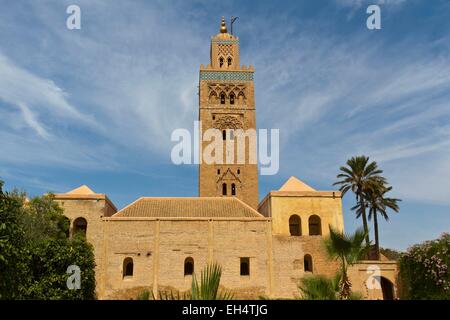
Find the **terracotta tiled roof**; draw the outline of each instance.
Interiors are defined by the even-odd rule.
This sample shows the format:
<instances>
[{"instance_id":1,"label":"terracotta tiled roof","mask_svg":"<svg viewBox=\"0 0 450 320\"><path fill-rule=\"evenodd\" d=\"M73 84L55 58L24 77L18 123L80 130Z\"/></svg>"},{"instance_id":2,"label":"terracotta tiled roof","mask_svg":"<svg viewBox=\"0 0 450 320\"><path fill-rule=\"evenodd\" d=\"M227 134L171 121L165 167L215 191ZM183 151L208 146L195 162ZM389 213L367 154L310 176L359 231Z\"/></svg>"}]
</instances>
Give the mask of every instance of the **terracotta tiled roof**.
<instances>
[{"instance_id":1,"label":"terracotta tiled roof","mask_svg":"<svg viewBox=\"0 0 450 320\"><path fill-rule=\"evenodd\" d=\"M255 210L240 200L234 197L206 197L184 198L164 198L142 197L116 213L113 217L178 217L200 217L204 218L211 217L248 217L246 218L257 217L264 217Z\"/></svg>"}]
</instances>

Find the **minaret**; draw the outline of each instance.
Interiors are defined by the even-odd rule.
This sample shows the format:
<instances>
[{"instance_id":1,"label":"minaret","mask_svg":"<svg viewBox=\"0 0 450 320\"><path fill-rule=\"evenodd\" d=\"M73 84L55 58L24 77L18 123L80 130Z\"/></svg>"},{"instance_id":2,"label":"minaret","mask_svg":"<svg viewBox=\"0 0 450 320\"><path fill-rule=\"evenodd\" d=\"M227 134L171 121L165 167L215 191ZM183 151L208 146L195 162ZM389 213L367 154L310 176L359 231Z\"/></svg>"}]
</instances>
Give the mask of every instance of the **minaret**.
<instances>
[{"instance_id":1,"label":"minaret","mask_svg":"<svg viewBox=\"0 0 450 320\"><path fill-rule=\"evenodd\" d=\"M234 142L234 161L228 162L224 151L224 164L211 164L201 163L199 167L199 197L208 196L228 197L235 196L257 210L258 202L258 178L257 163L251 159L256 159L256 148L250 149L250 138L245 138L245 161L238 163L237 158L237 139L234 133L238 128L247 132L256 130L255 107L254 96L253 67L241 66L239 62L239 38L228 33L225 20L222 16L220 33L211 38L210 62L206 67L201 64L199 83L199 119L201 123L201 132L203 133L209 128L215 128L221 130L224 149L227 143ZM202 151L210 142L205 140L202 144Z\"/></svg>"}]
</instances>

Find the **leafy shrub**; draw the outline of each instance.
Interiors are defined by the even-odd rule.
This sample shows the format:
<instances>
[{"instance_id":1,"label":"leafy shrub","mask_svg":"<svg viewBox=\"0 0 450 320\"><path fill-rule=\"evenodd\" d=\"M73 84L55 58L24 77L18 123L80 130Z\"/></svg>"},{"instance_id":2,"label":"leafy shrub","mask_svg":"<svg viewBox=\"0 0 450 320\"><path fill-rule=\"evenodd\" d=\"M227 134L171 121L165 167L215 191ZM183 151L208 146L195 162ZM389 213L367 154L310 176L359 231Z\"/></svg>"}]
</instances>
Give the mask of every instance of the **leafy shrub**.
<instances>
[{"instance_id":1,"label":"leafy shrub","mask_svg":"<svg viewBox=\"0 0 450 320\"><path fill-rule=\"evenodd\" d=\"M69 226L68 220L63 214L63 210L54 200L51 194L26 201L26 194L15 191L9 193L2 190L3 184L0 180L0 299L95 299L95 261L92 247L82 235L76 236L71 239L67 238ZM81 272L81 290L68 290L66 282L69 276L66 272L69 265L77 265Z\"/></svg>"},{"instance_id":2,"label":"leafy shrub","mask_svg":"<svg viewBox=\"0 0 450 320\"><path fill-rule=\"evenodd\" d=\"M339 300L339 295L340 287L339 285L341 277L341 273L337 273L333 278L329 278L322 275L314 275L306 276L300 279L299 289L302 295L302 300ZM350 300L362 300L362 294L358 292L351 292L348 298Z\"/></svg>"},{"instance_id":3,"label":"leafy shrub","mask_svg":"<svg viewBox=\"0 0 450 320\"><path fill-rule=\"evenodd\" d=\"M432 300L450 299L450 274L449 270L450 260L450 235L447 233L443 233L440 238L410 247L406 253L402 254L400 261L400 273L404 298L411 299L434 299Z\"/></svg>"},{"instance_id":4,"label":"leafy shrub","mask_svg":"<svg viewBox=\"0 0 450 320\"><path fill-rule=\"evenodd\" d=\"M219 288L222 271L221 265L214 263L212 264L208 264L201 272L200 281L199 283L194 272L191 285L191 291L182 293L177 291L158 291L158 300L232 300L234 296L231 291L225 290L220 291ZM156 300L155 294L148 290L144 290L138 294L137 299L140 300Z\"/></svg>"},{"instance_id":5,"label":"leafy shrub","mask_svg":"<svg viewBox=\"0 0 450 320\"><path fill-rule=\"evenodd\" d=\"M390 260L398 261L400 258L402 253L396 250L391 249L387 248L380 248L380 253L384 255L384 256Z\"/></svg>"}]
</instances>

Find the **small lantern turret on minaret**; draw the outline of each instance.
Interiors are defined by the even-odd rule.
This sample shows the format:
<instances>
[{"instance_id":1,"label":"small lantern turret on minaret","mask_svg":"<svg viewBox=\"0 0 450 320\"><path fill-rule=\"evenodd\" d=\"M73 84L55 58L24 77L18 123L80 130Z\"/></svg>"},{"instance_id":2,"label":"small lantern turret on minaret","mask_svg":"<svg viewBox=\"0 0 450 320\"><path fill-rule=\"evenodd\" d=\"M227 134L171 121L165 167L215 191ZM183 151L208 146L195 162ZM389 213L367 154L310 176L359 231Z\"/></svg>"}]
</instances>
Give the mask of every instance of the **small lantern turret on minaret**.
<instances>
[{"instance_id":1,"label":"small lantern turret on minaret","mask_svg":"<svg viewBox=\"0 0 450 320\"><path fill-rule=\"evenodd\" d=\"M213 69L225 70L236 70L240 68L239 61L239 40L236 36L229 34L227 28L224 16L223 18L222 16L221 21L220 33L212 37L211 42L211 65Z\"/></svg>"},{"instance_id":2,"label":"small lantern turret on minaret","mask_svg":"<svg viewBox=\"0 0 450 320\"><path fill-rule=\"evenodd\" d=\"M225 21L225 19L226 18L222 17L221 24L220 33L227 33L227 29Z\"/></svg>"}]
</instances>

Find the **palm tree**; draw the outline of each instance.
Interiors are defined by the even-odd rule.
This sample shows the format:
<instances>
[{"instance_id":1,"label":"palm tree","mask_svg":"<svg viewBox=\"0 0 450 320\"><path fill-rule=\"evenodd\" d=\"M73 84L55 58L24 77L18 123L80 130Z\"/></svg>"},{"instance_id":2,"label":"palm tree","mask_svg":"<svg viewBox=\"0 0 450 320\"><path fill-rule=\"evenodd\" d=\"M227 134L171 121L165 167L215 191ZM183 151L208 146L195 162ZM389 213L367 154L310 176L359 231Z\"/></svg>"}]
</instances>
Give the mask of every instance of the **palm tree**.
<instances>
[{"instance_id":1,"label":"palm tree","mask_svg":"<svg viewBox=\"0 0 450 320\"><path fill-rule=\"evenodd\" d=\"M233 299L233 295L231 291L219 291L222 269L220 265L216 263L208 264L201 272L200 285L194 273L193 275L190 292L181 293L177 291L159 291L158 295L160 300L229 300ZM137 300L147 300L151 299L156 300L155 295L150 290L145 290L138 295Z\"/></svg>"},{"instance_id":2,"label":"palm tree","mask_svg":"<svg viewBox=\"0 0 450 320\"><path fill-rule=\"evenodd\" d=\"M201 279L200 286L194 273L192 281L191 296L191 300L229 300L233 298L232 292L228 291L219 292L219 287L221 276L222 269L220 265L215 263L213 264L209 264L206 268L202 270L201 275Z\"/></svg>"},{"instance_id":3,"label":"palm tree","mask_svg":"<svg viewBox=\"0 0 450 320\"><path fill-rule=\"evenodd\" d=\"M341 274L339 271L334 277L330 278L326 277L322 275L314 275L306 276L300 279L299 288L302 294L301 299L306 300L338 300L339 298L340 284ZM362 295L358 292L351 292L348 299L351 300L362 300Z\"/></svg>"},{"instance_id":4,"label":"palm tree","mask_svg":"<svg viewBox=\"0 0 450 320\"><path fill-rule=\"evenodd\" d=\"M366 212L366 204L364 196L364 192L373 184L375 184L385 180L380 174L383 172L380 168L379 170L376 162L369 162L369 157L363 156L356 156L348 160L345 166L340 167L341 173L337 175L337 178L342 180L337 181L332 185L340 185L340 190L343 196L350 189L356 196L356 201L359 205L361 209L360 215L363 221L363 226L365 234L365 239L367 246L370 243L368 226Z\"/></svg>"},{"instance_id":5,"label":"palm tree","mask_svg":"<svg viewBox=\"0 0 450 320\"><path fill-rule=\"evenodd\" d=\"M322 275L306 276L300 279L299 288L302 294L302 299L309 300L337 300L341 276L338 272L334 278L330 279Z\"/></svg>"},{"instance_id":6,"label":"palm tree","mask_svg":"<svg viewBox=\"0 0 450 320\"><path fill-rule=\"evenodd\" d=\"M370 188L366 191L365 196L367 200L369 208L369 220L373 219L374 224L375 244L376 257L379 259L380 253L379 239L378 218L377 219L378 213L387 221L390 219L387 213L388 209L398 212L399 208L398 202L402 200L399 199L386 197L386 194L392 190L392 187L388 187L384 184L381 185Z\"/></svg>"},{"instance_id":7,"label":"palm tree","mask_svg":"<svg viewBox=\"0 0 450 320\"><path fill-rule=\"evenodd\" d=\"M356 230L352 236L336 230L330 226L330 235L325 240L325 247L328 254L331 259L335 259L340 261L340 273L341 275L339 285L339 298L343 300L349 299L351 295L351 284L348 278L347 272L348 266L352 265L363 257L367 253L368 246L363 244L366 235L364 231L360 229Z\"/></svg>"}]
</instances>

